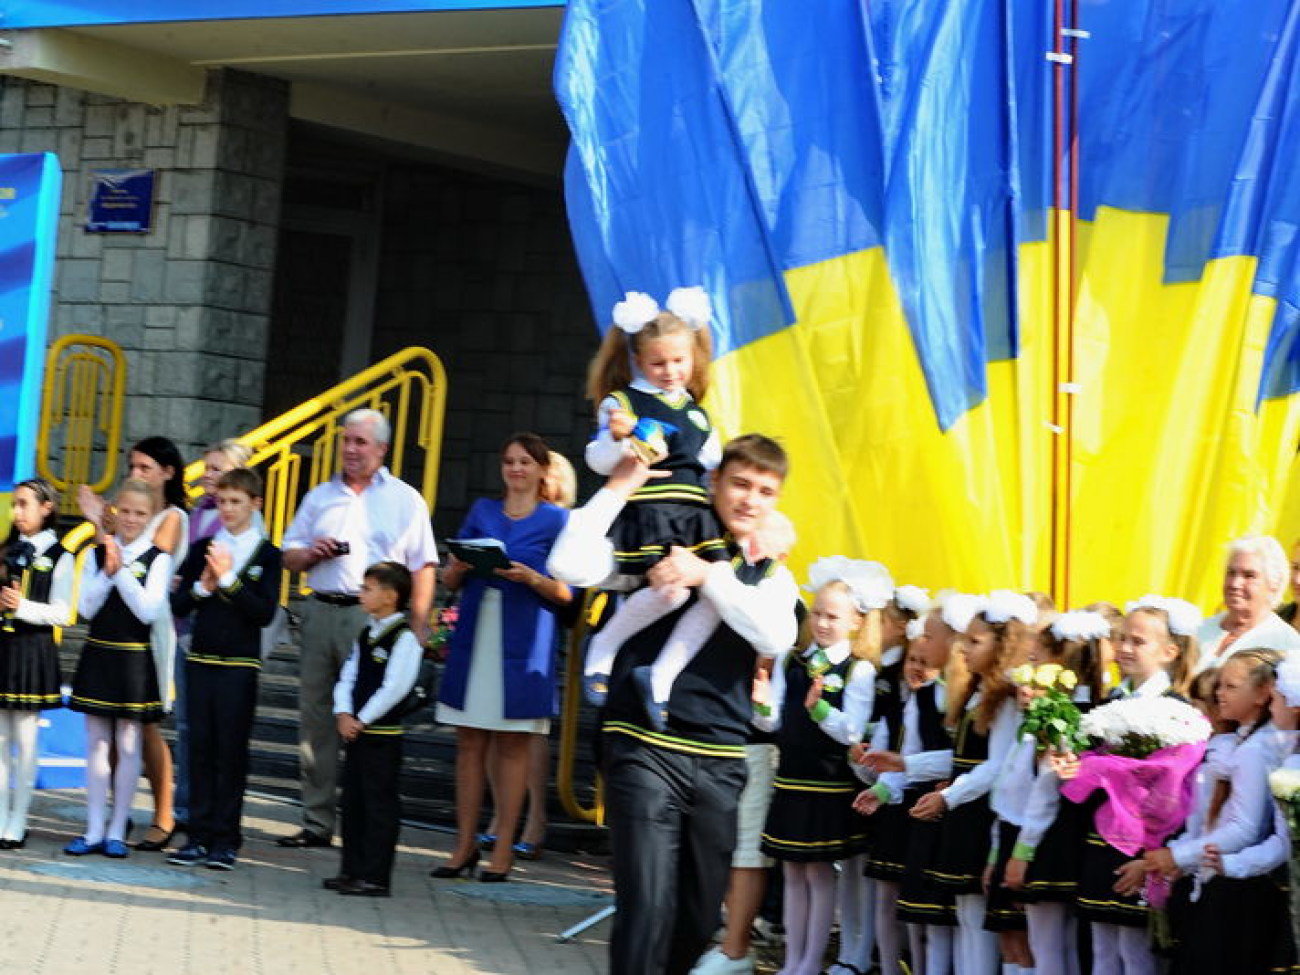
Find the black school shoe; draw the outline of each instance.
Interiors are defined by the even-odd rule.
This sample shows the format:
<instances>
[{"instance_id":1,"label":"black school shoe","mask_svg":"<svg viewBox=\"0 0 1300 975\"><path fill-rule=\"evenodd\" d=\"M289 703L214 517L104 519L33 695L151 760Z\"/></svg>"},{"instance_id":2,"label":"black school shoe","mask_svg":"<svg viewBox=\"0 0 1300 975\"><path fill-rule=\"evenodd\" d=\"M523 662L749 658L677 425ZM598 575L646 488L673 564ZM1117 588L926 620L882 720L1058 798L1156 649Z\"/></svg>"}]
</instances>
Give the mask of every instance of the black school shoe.
<instances>
[{"instance_id":1,"label":"black school shoe","mask_svg":"<svg viewBox=\"0 0 1300 975\"><path fill-rule=\"evenodd\" d=\"M382 897L386 898L392 896L388 885L377 884L358 879L352 879L340 883L337 890L340 895L349 896Z\"/></svg>"},{"instance_id":2,"label":"black school shoe","mask_svg":"<svg viewBox=\"0 0 1300 975\"><path fill-rule=\"evenodd\" d=\"M295 834L277 839L276 844L281 847L287 848L331 847L333 838L304 829Z\"/></svg>"}]
</instances>

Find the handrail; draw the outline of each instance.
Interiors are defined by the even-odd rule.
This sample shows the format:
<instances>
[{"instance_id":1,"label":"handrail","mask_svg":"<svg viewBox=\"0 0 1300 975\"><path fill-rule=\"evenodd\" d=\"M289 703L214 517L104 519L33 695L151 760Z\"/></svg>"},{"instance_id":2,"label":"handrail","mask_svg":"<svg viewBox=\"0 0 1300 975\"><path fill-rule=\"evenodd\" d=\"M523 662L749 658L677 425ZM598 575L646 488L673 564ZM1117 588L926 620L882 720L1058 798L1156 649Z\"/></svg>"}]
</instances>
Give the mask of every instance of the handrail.
<instances>
[{"instance_id":1,"label":"handrail","mask_svg":"<svg viewBox=\"0 0 1300 975\"><path fill-rule=\"evenodd\" d=\"M446 371L437 355L424 347L407 347L236 439L253 450L248 466L263 467L267 488L263 511L268 536L277 546L293 517L302 493L332 477L337 467L338 435L343 417L357 408L376 408L388 418L393 431L386 465L399 478L408 464L408 428L414 432L413 445L423 452L423 474L418 488L431 512L436 500L446 396ZM201 458L186 466L185 477L190 497L199 497L204 464ZM290 574L286 571L281 591L282 602L290 591Z\"/></svg>"},{"instance_id":2,"label":"handrail","mask_svg":"<svg viewBox=\"0 0 1300 975\"><path fill-rule=\"evenodd\" d=\"M38 472L63 493L75 485L88 484L97 492L103 492L113 483L121 447L122 413L127 367L121 348L111 340L93 335L75 334L58 338L47 352L36 459ZM63 429L62 471L56 474L51 465L51 439L58 428ZM105 467L97 479L90 480L96 450L96 436L102 433L104 438L101 448ZM74 345L82 348L65 354Z\"/></svg>"},{"instance_id":3,"label":"handrail","mask_svg":"<svg viewBox=\"0 0 1300 975\"><path fill-rule=\"evenodd\" d=\"M591 807L583 806L576 796L574 777L577 749L579 711L583 700L583 647L590 625L590 618L597 600L607 598L604 593L588 589L580 614L570 632L560 731L559 754L557 758L556 787L557 796L566 812L575 819L600 825L604 824L603 784L598 773L596 781L594 801Z\"/></svg>"}]
</instances>

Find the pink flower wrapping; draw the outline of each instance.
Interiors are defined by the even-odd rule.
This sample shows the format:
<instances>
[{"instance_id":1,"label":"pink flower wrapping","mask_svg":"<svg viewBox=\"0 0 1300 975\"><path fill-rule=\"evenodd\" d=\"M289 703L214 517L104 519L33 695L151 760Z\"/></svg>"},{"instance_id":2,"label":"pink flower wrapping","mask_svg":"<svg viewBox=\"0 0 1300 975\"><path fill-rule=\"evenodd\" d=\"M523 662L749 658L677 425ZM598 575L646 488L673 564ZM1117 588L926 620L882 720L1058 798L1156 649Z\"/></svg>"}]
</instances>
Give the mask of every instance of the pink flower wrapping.
<instances>
[{"instance_id":1,"label":"pink flower wrapping","mask_svg":"<svg viewBox=\"0 0 1300 975\"><path fill-rule=\"evenodd\" d=\"M1140 851L1158 848L1186 819L1192 804L1196 770L1207 747L1203 741L1163 748L1141 759L1090 751L1082 754L1077 777L1061 786L1061 794L1075 803L1083 803L1096 790L1104 791L1106 798L1096 814L1096 830L1106 842L1128 856L1136 856Z\"/></svg>"}]
</instances>

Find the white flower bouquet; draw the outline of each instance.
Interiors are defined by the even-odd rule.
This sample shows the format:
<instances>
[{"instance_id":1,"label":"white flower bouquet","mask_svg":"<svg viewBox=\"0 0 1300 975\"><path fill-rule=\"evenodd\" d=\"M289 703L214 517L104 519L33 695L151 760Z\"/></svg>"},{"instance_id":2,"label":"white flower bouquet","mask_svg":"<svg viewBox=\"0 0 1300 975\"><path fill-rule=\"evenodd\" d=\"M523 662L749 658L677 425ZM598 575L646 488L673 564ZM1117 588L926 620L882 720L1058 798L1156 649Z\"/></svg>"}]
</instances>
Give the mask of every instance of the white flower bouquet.
<instances>
[{"instance_id":1,"label":"white flower bouquet","mask_svg":"<svg viewBox=\"0 0 1300 975\"><path fill-rule=\"evenodd\" d=\"M1111 755L1143 759L1162 749L1205 742L1210 737L1211 727L1206 718L1192 706L1170 697L1142 698L1135 697L1115 702L1096 708L1083 717L1080 726L1082 733L1094 741L1098 750Z\"/></svg>"}]
</instances>

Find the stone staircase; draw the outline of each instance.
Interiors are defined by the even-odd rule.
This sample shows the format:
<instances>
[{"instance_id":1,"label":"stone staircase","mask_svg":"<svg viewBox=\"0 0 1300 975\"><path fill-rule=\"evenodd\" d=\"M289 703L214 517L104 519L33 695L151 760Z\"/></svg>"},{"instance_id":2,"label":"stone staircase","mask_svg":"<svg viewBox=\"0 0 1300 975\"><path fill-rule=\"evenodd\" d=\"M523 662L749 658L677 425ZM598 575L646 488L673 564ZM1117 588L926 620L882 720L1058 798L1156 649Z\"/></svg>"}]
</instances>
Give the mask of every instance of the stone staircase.
<instances>
[{"instance_id":1,"label":"stone staircase","mask_svg":"<svg viewBox=\"0 0 1300 975\"><path fill-rule=\"evenodd\" d=\"M298 648L295 642L280 645L264 665L259 684L259 699L251 749L249 790L296 801L299 795L297 735L298 715ZM455 729L435 724L431 708L408 721L401 786L404 815L408 820L437 827L455 827L454 789ZM558 754L559 721L552 721L552 786L548 793L548 829L546 846L558 850L604 851L606 841L604 829L570 819L554 793L554 763ZM595 734L594 712L584 706L580 716L579 747L575 780L580 784L579 801L589 806L595 776L591 749L585 745ZM60 655L65 681L71 680L85 631L83 626L66 629ZM165 737L174 742L174 724L169 720L164 726ZM291 637L296 640L296 630L291 627Z\"/></svg>"}]
</instances>

